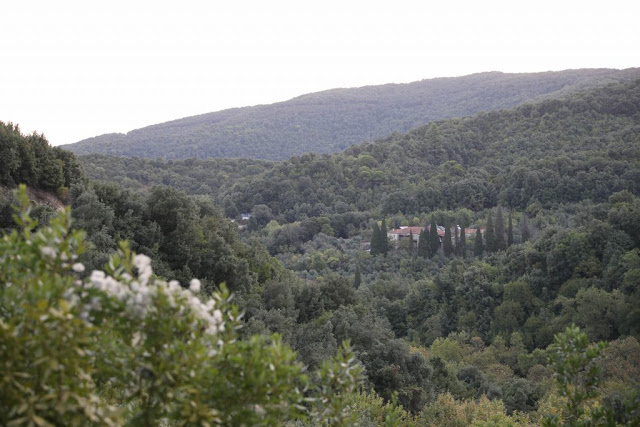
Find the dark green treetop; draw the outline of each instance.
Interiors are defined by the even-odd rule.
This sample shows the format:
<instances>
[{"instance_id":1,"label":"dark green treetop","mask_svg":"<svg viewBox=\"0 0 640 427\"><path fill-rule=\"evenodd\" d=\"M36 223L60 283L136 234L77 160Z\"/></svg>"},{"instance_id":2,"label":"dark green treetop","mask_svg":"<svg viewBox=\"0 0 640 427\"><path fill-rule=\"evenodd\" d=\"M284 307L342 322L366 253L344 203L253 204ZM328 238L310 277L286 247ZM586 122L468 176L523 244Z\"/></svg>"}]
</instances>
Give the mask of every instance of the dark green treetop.
<instances>
[{"instance_id":1,"label":"dark green treetop","mask_svg":"<svg viewBox=\"0 0 640 427\"><path fill-rule=\"evenodd\" d=\"M474 255L477 257L481 258L484 252L483 237L480 229L478 228L476 232L475 240L474 245Z\"/></svg>"}]
</instances>

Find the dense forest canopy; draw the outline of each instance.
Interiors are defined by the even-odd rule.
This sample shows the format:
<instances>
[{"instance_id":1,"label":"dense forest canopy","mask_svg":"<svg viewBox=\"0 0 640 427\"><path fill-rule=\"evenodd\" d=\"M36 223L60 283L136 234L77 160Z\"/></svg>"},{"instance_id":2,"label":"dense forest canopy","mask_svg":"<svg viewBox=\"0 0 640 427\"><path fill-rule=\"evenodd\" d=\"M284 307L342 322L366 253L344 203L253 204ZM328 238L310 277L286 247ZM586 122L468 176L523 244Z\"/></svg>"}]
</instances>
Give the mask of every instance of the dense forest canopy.
<instances>
[{"instance_id":1,"label":"dense forest canopy","mask_svg":"<svg viewBox=\"0 0 640 427\"><path fill-rule=\"evenodd\" d=\"M274 166L277 162L247 159L197 159L171 160L117 157L101 154L89 154L78 157L92 179L98 181L106 181L116 183L122 188L137 190L153 187L155 185L167 185L184 191L192 195L198 195L217 196L241 178L251 175L258 175Z\"/></svg>"},{"instance_id":2,"label":"dense forest canopy","mask_svg":"<svg viewBox=\"0 0 640 427\"><path fill-rule=\"evenodd\" d=\"M69 211L36 216L24 191L2 202L22 205L15 225L5 224L12 215L4 215L0 245L0 403L0 424L44 424L101 423L143 425L166 423L333 425L638 425L640 411L640 79L469 117L437 121L335 154L307 154L280 162L233 159L155 160L94 155L80 157L90 179L86 181L78 165L69 170ZM48 148L43 136L24 136L12 125L5 126L3 149L19 159L19 145L35 138ZM16 160L3 182L10 186L20 181L21 160ZM391 240L387 233L398 226L412 226L408 239ZM36 155L57 159L44 149ZM31 182L51 191L57 187Z\"/></svg>"},{"instance_id":3,"label":"dense forest canopy","mask_svg":"<svg viewBox=\"0 0 640 427\"><path fill-rule=\"evenodd\" d=\"M308 152L321 153L338 152L352 145L386 136L394 132L405 132L412 128L436 120L466 116L485 111L509 108L539 99L563 97L573 92L614 82L626 82L640 77L640 69L615 70L607 69L585 69L556 72L509 74L495 72L475 74L463 77L430 79L407 84L392 84L349 89L335 89L301 96L285 102L268 105L231 109L182 119L138 129L125 134L108 134L85 140L64 147L77 154L103 153L117 156L174 159L221 157L244 157L262 159L282 160Z\"/></svg>"},{"instance_id":4,"label":"dense forest canopy","mask_svg":"<svg viewBox=\"0 0 640 427\"><path fill-rule=\"evenodd\" d=\"M11 193L18 183L29 185L29 194L40 202L31 213L33 217L44 222L55 215L55 211L68 201L70 187L86 181L82 168L75 155L58 147L51 147L45 137L36 133L29 135L22 134L18 126L11 123L4 123L0 120L0 230L14 227L13 215L15 210L11 207L17 202Z\"/></svg>"}]
</instances>

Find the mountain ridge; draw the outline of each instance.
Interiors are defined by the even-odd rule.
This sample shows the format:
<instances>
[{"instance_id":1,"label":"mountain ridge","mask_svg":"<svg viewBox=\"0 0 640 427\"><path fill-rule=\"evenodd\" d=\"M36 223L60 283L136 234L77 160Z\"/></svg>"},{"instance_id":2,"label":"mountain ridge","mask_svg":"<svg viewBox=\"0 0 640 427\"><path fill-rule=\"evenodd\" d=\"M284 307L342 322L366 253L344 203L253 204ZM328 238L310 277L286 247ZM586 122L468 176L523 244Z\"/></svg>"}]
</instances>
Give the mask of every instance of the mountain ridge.
<instances>
[{"instance_id":1,"label":"mountain ridge","mask_svg":"<svg viewBox=\"0 0 640 427\"><path fill-rule=\"evenodd\" d=\"M322 153L337 152L362 142L375 140L396 132L405 132L415 127L437 120L473 115L483 111L511 108L529 102L550 98L560 98L577 91L610 83L630 81L640 76L640 67L625 70L597 69L570 70L535 73L504 73L496 71L480 73L459 77L443 77L408 83L392 83L351 88L337 88L303 95L277 103L234 108L178 119L133 130L125 134L111 133L90 138L63 147L77 154L100 153L128 157L162 158L167 159L225 157L244 157L269 160L281 160L308 152Z\"/></svg>"}]
</instances>

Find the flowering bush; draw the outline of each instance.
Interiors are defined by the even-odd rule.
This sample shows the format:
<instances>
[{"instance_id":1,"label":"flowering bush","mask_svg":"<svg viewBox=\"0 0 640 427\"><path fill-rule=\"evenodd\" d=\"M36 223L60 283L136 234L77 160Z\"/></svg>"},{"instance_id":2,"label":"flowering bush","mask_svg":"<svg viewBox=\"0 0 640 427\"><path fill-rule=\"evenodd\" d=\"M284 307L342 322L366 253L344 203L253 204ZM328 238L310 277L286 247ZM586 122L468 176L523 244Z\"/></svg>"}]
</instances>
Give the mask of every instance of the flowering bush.
<instances>
[{"instance_id":1,"label":"flowering bush","mask_svg":"<svg viewBox=\"0 0 640 427\"><path fill-rule=\"evenodd\" d=\"M37 224L29 215L29 202L23 187L19 196L23 209L15 218L20 228L0 239L0 425L119 425L125 423L136 425L154 425L160 422L181 425L255 425L279 423L286 419L305 418L319 420L325 417L337 423L348 424L348 411L342 396L353 391L360 380L360 370L346 345L333 362L327 362L312 387L294 352L282 343L277 335L238 341L236 335L240 316L224 286L209 299L200 294L200 281L193 279L187 290L174 281L166 282L154 277L149 257L133 254L125 243L110 260L104 271L94 271L85 278L84 266L76 261L84 249L84 232L70 230L70 215L68 210L51 221L50 225L36 229Z\"/></svg>"}]
</instances>

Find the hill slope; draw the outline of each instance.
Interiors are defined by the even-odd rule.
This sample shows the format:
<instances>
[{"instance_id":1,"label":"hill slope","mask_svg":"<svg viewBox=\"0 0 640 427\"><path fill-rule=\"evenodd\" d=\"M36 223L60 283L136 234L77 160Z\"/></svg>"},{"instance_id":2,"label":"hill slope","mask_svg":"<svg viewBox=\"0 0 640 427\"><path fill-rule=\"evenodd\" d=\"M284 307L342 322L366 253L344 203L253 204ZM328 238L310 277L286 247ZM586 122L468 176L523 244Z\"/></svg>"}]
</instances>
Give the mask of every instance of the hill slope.
<instances>
[{"instance_id":1,"label":"hill slope","mask_svg":"<svg viewBox=\"0 0 640 427\"><path fill-rule=\"evenodd\" d=\"M99 153L128 157L162 158L169 159L221 157L246 157L260 159L281 160L307 152L326 153L340 151L352 145L386 136L394 132L405 132L414 127L436 120L466 116L483 111L510 108L532 100L562 97L573 92L614 82L624 82L640 77L640 68L623 70L599 69L572 70L557 72L514 74L491 72L453 78L439 78L404 84L391 84L350 89L335 89L301 96L288 101L274 104L232 109L185 118L132 131L127 134L108 134L63 146L77 154Z\"/></svg>"},{"instance_id":2,"label":"hill slope","mask_svg":"<svg viewBox=\"0 0 640 427\"><path fill-rule=\"evenodd\" d=\"M477 211L500 204L521 210L533 202L547 207L589 199L596 202L605 201L614 192L625 190L640 195L640 80L627 84L617 84L573 95L565 100L547 100L537 104L527 104L511 110L485 113L472 117L435 122L415 129L404 135L397 134L383 140L352 147L340 154L328 155L307 154L281 163L258 176L243 179L227 192L226 200L233 201L238 211L247 212L257 205L266 204L273 213L291 222L301 217L353 211L380 210L385 214L427 212L437 209L469 208Z\"/></svg>"}]
</instances>

